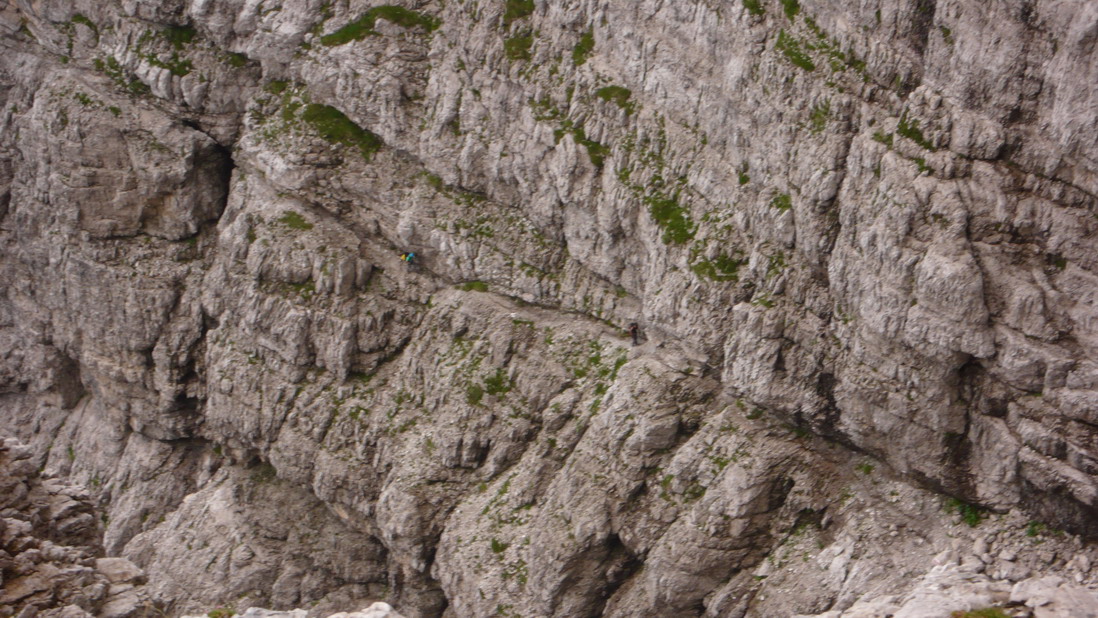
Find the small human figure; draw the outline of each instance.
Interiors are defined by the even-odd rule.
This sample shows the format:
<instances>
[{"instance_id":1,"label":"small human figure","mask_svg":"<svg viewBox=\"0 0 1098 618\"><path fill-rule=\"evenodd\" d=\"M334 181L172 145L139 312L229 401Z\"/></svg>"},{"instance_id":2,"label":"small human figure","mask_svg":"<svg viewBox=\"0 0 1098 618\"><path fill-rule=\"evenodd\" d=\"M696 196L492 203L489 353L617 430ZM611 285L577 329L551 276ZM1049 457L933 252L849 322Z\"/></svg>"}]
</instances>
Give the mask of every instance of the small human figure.
<instances>
[{"instance_id":1,"label":"small human figure","mask_svg":"<svg viewBox=\"0 0 1098 618\"><path fill-rule=\"evenodd\" d=\"M400 255L401 259L405 264L408 270L412 270L415 266L415 262L416 254L413 252L405 252Z\"/></svg>"},{"instance_id":2,"label":"small human figure","mask_svg":"<svg viewBox=\"0 0 1098 618\"><path fill-rule=\"evenodd\" d=\"M638 340L639 334L639 325L635 322L631 322L628 327L628 331L631 336L632 340L632 345L637 346L639 342Z\"/></svg>"}]
</instances>

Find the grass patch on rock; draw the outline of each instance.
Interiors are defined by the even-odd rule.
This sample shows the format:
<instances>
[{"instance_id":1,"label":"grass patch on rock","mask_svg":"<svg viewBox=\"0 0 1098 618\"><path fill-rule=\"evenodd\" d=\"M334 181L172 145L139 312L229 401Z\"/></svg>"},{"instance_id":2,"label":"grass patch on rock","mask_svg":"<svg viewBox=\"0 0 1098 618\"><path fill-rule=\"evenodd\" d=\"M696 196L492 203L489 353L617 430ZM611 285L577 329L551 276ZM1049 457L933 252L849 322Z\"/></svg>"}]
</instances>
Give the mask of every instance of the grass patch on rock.
<instances>
[{"instance_id":1,"label":"grass patch on rock","mask_svg":"<svg viewBox=\"0 0 1098 618\"><path fill-rule=\"evenodd\" d=\"M825 129L830 116L830 101L825 99L821 102L814 105L810 113L810 129L812 133L820 133Z\"/></svg>"},{"instance_id":2,"label":"grass patch on rock","mask_svg":"<svg viewBox=\"0 0 1098 618\"><path fill-rule=\"evenodd\" d=\"M485 392L491 395L498 395L505 394L513 389L513 384L507 375L503 368L498 368L495 374L485 378Z\"/></svg>"},{"instance_id":3,"label":"grass patch on rock","mask_svg":"<svg viewBox=\"0 0 1098 618\"><path fill-rule=\"evenodd\" d=\"M357 148L365 160L369 161L372 155L382 148L383 142L379 136L361 127L355 123L339 110L331 106L318 104L308 104L302 114L302 119L311 125L323 139L331 143Z\"/></svg>"},{"instance_id":4,"label":"grass patch on rock","mask_svg":"<svg viewBox=\"0 0 1098 618\"><path fill-rule=\"evenodd\" d=\"M277 221L290 228L290 229L306 231L312 229L314 226L310 223L299 213L295 211L287 211Z\"/></svg>"},{"instance_id":5,"label":"grass patch on rock","mask_svg":"<svg viewBox=\"0 0 1098 618\"><path fill-rule=\"evenodd\" d=\"M780 194L771 199L770 206L784 213L792 208L791 196L788 194Z\"/></svg>"},{"instance_id":6,"label":"grass patch on rock","mask_svg":"<svg viewBox=\"0 0 1098 618\"><path fill-rule=\"evenodd\" d=\"M801 48L800 43L793 37L787 34L784 29L780 31L775 48L783 53L787 59L793 64L809 72L814 71L815 65L805 52Z\"/></svg>"},{"instance_id":7,"label":"grass patch on rock","mask_svg":"<svg viewBox=\"0 0 1098 618\"><path fill-rule=\"evenodd\" d=\"M477 406L481 403L484 393L484 389L478 384L469 384L466 389L466 400L469 405Z\"/></svg>"},{"instance_id":8,"label":"grass patch on rock","mask_svg":"<svg viewBox=\"0 0 1098 618\"><path fill-rule=\"evenodd\" d=\"M784 12L788 19L792 21L800 11L800 8L798 0L781 0Z\"/></svg>"},{"instance_id":9,"label":"grass patch on rock","mask_svg":"<svg viewBox=\"0 0 1098 618\"><path fill-rule=\"evenodd\" d=\"M595 44L593 30L590 29L581 35L579 42L574 47L572 53L573 62L575 66L580 66L584 64L590 56L593 51Z\"/></svg>"},{"instance_id":10,"label":"grass patch on rock","mask_svg":"<svg viewBox=\"0 0 1098 618\"><path fill-rule=\"evenodd\" d=\"M967 611L960 610L952 612L950 615L951 618L1010 618L1011 614L1006 613L1002 608L994 607L990 607L977 610Z\"/></svg>"},{"instance_id":11,"label":"grass patch on rock","mask_svg":"<svg viewBox=\"0 0 1098 618\"><path fill-rule=\"evenodd\" d=\"M246 54L234 52L229 52L226 56L226 62L231 66L235 68L241 68L247 65L250 60Z\"/></svg>"},{"instance_id":12,"label":"grass patch on rock","mask_svg":"<svg viewBox=\"0 0 1098 618\"><path fill-rule=\"evenodd\" d=\"M162 37L174 47L177 51L193 42L197 35L196 29L193 26L188 25L184 26L168 26L161 31Z\"/></svg>"},{"instance_id":13,"label":"grass patch on rock","mask_svg":"<svg viewBox=\"0 0 1098 618\"><path fill-rule=\"evenodd\" d=\"M979 507L962 501L955 498L949 498L945 504L945 508L946 512L959 514L962 521L970 527L975 527L979 525L986 516L986 512Z\"/></svg>"},{"instance_id":14,"label":"grass patch on rock","mask_svg":"<svg viewBox=\"0 0 1098 618\"><path fill-rule=\"evenodd\" d=\"M700 260L690 265L691 271L700 278L709 279L715 281L738 281L738 269L748 261L744 259L721 254L710 260Z\"/></svg>"},{"instance_id":15,"label":"grass patch on rock","mask_svg":"<svg viewBox=\"0 0 1098 618\"><path fill-rule=\"evenodd\" d=\"M166 69L173 75L180 77L188 75L193 69L193 65L191 60L179 57L178 53L173 52L168 60L163 60L153 54L148 54L144 57L150 65Z\"/></svg>"},{"instance_id":16,"label":"grass patch on rock","mask_svg":"<svg viewBox=\"0 0 1098 618\"><path fill-rule=\"evenodd\" d=\"M666 244L682 244L692 239L697 231L697 225L692 220L686 210L678 201L677 191L673 196L655 195L646 197L645 201L649 207L649 212L653 219L663 230L662 240Z\"/></svg>"},{"instance_id":17,"label":"grass patch on rock","mask_svg":"<svg viewBox=\"0 0 1098 618\"><path fill-rule=\"evenodd\" d=\"M535 112L535 118L540 121L552 121L560 123L560 127L554 130L554 138L557 143L567 134L571 134L575 142L585 148L592 163L595 167L601 169L610 150L606 145L588 138L582 125L576 123L565 117L564 113L547 100L533 101L532 99L531 104Z\"/></svg>"},{"instance_id":18,"label":"grass patch on rock","mask_svg":"<svg viewBox=\"0 0 1098 618\"><path fill-rule=\"evenodd\" d=\"M123 67L116 58L112 56L108 56L105 60L97 58L93 60L93 64L98 71L102 72L112 79L119 88L133 95L138 96L144 95L150 92L149 86L134 77L132 80L130 75Z\"/></svg>"},{"instance_id":19,"label":"grass patch on rock","mask_svg":"<svg viewBox=\"0 0 1098 618\"><path fill-rule=\"evenodd\" d=\"M504 47L505 55L511 60L516 60L525 61L531 59L531 51L533 40L533 33L528 30L509 38L504 41Z\"/></svg>"},{"instance_id":20,"label":"grass patch on rock","mask_svg":"<svg viewBox=\"0 0 1098 618\"><path fill-rule=\"evenodd\" d=\"M99 38L99 30L96 24L87 17L79 12L73 15L70 21L74 24L79 24L83 25L91 30L97 39Z\"/></svg>"},{"instance_id":21,"label":"grass patch on rock","mask_svg":"<svg viewBox=\"0 0 1098 618\"><path fill-rule=\"evenodd\" d=\"M289 86L289 82L284 80L274 80L267 83L264 87L264 91L272 94L279 95L283 93Z\"/></svg>"},{"instance_id":22,"label":"grass patch on rock","mask_svg":"<svg viewBox=\"0 0 1098 618\"><path fill-rule=\"evenodd\" d=\"M503 25L506 27L515 20L527 17L534 12L535 6L533 0L505 0L505 8L503 16Z\"/></svg>"},{"instance_id":23,"label":"grass patch on rock","mask_svg":"<svg viewBox=\"0 0 1098 618\"><path fill-rule=\"evenodd\" d=\"M900 117L896 133L914 142L923 148L930 151L936 150L931 142L924 137L917 119L908 119L906 112Z\"/></svg>"},{"instance_id":24,"label":"grass patch on rock","mask_svg":"<svg viewBox=\"0 0 1098 618\"><path fill-rule=\"evenodd\" d=\"M402 7L390 5L384 5L369 9L362 16L331 33L320 38L321 45L330 46L337 46L361 40L368 36L375 36L381 34L374 29L377 19L383 19L407 29L421 27L428 33L433 32L441 25L441 21L434 17L416 12Z\"/></svg>"},{"instance_id":25,"label":"grass patch on rock","mask_svg":"<svg viewBox=\"0 0 1098 618\"><path fill-rule=\"evenodd\" d=\"M631 92L629 89L619 86L612 85L601 88L596 91L596 96L607 102L612 102L622 109L628 114L632 114L635 110L635 105L631 100Z\"/></svg>"}]
</instances>

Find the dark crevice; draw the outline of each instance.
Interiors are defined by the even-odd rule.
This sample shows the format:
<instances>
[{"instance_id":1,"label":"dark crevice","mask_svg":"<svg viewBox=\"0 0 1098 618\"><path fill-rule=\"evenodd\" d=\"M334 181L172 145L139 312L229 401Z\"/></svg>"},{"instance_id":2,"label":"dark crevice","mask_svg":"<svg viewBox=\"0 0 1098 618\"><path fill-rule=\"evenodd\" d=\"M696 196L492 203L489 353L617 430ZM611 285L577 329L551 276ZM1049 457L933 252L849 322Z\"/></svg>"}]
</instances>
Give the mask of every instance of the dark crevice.
<instances>
[{"instance_id":1,"label":"dark crevice","mask_svg":"<svg viewBox=\"0 0 1098 618\"><path fill-rule=\"evenodd\" d=\"M473 440L468 443L465 442L464 438L459 438L456 450L459 456L459 460L456 465L462 468L477 469L484 465L491 449L492 443L490 439L482 441L480 440Z\"/></svg>"},{"instance_id":2,"label":"dark crevice","mask_svg":"<svg viewBox=\"0 0 1098 618\"><path fill-rule=\"evenodd\" d=\"M986 415L998 418L1003 418L1007 417L1009 401L1005 399L995 398L990 398L986 400L987 406Z\"/></svg>"},{"instance_id":3,"label":"dark crevice","mask_svg":"<svg viewBox=\"0 0 1098 618\"><path fill-rule=\"evenodd\" d=\"M776 479L771 486L767 498L767 506L766 511L771 512L776 511L784 505L795 484L793 479L787 477Z\"/></svg>"},{"instance_id":4,"label":"dark crevice","mask_svg":"<svg viewBox=\"0 0 1098 618\"><path fill-rule=\"evenodd\" d=\"M55 370L56 379L54 385L61 399L61 408L66 409L73 409L86 394L86 390L84 386L79 362L69 356L59 352L61 358Z\"/></svg>"},{"instance_id":5,"label":"dark crevice","mask_svg":"<svg viewBox=\"0 0 1098 618\"><path fill-rule=\"evenodd\" d=\"M210 331L218 329L220 326L220 321L218 317L206 312L204 307L202 307L202 322L201 327L203 330L203 336Z\"/></svg>"},{"instance_id":6,"label":"dark crevice","mask_svg":"<svg viewBox=\"0 0 1098 618\"><path fill-rule=\"evenodd\" d=\"M8 215L11 196L11 182L14 174L11 160L7 158L0 158L0 189L0 223Z\"/></svg>"},{"instance_id":7,"label":"dark crevice","mask_svg":"<svg viewBox=\"0 0 1098 618\"><path fill-rule=\"evenodd\" d=\"M413 338L412 334L405 334L389 349L383 349L370 351L356 350L348 367L348 377L355 374L362 375L375 375L382 370L384 366L398 360ZM415 329L418 325L413 325L409 328Z\"/></svg>"},{"instance_id":8,"label":"dark crevice","mask_svg":"<svg viewBox=\"0 0 1098 618\"><path fill-rule=\"evenodd\" d=\"M913 49L920 56L924 55L928 44L929 36L934 20L936 9L936 0L915 0L910 33L910 41Z\"/></svg>"},{"instance_id":9,"label":"dark crevice","mask_svg":"<svg viewBox=\"0 0 1098 618\"><path fill-rule=\"evenodd\" d=\"M565 598L557 599L551 612L556 615L563 611L561 605L574 607L575 602L582 599L584 603L582 612L573 615L592 618L603 615L607 604L623 585L631 579L643 566L643 559L628 549L616 533L611 533L602 542L572 559L564 570L564 577L559 588Z\"/></svg>"},{"instance_id":10,"label":"dark crevice","mask_svg":"<svg viewBox=\"0 0 1098 618\"><path fill-rule=\"evenodd\" d=\"M606 604L622 586L626 582L630 580L640 569L643 565L643 560L631 552L622 542L618 534L611 534L604 543L609 555L603 563L605 567L605 587L601 592L598 611L596 615L601 615Z\"/></svg>"},{"instance_id":11,"label":"dark crevice","mask_svg":"<svg viewBox=\"0 0 1098 618\"><path fill-rule=\"evenodd\" d=\"M226 210L230 194L232 175L237 167L230 148L215 142L213 150L216 155L213 172L216 176L216 181L220 190L213 220L219 219Z\"/></svg>"},{"instance_id":12,"label":"dark crevice","mask_svg":"<svg viewBox=\"0 0 1098 618\"><path fill-rule=\"evenodd\" d=\"M1032 514L1036 520L1057 529L1061 529L1091 539L1098 539L1098 509L1095 505L1082 503L1071 495L1070 489L1062 485L1051 487L1037 487L1023 474L1020 481L1021 503L1024 510Z\"/></svg>"},{"instance_id":13,"label":"dark crevice","mask_svg":"<svg viewBox=\"0 0 1098 618\"><path fill-rule=\"evenodd\" d=\"M834 374L826 370L818 374L815 388L816 394L821 398L821 405L815 416L817 431L827 436L834 436L838 434L837 424L839 420L840 414L834 392L837 380Z\"/></svg>"}]
</instances>

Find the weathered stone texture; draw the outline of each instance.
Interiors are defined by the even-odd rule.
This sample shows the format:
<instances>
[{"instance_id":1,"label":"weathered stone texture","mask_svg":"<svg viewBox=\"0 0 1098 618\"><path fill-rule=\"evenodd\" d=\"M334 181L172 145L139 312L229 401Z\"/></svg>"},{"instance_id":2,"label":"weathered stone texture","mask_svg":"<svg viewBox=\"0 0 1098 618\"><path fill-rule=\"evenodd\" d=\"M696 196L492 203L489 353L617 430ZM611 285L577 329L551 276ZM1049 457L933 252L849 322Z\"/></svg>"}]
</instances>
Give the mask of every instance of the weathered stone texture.
<instances>
[{"instance_id":1,"label":"weathered stone texture","mask_svg":"<svg viewBox=\"0 0 1098 618\"><path fill-rule=\"evenodd\" d=\"M1082 540L1098 534L1098 133L1098 5L1082 0L988 2L884 0L851 4L810 1L418 1L380 8L363 2L200 0L9 3L0 13L0 428L28 442L36 464L88 486L108 514L103 545L147 569L150 592L174 614L233 604L343 611L384 598L406 615L803 615L914 602L936 556L973 535L1020 557L975 554L988 576L973 595L998 594L1032 575L1054 574L1094 587L1093 547ZM948 503L968 514L993 514L974 530L955 527ZM642 344L631 348L623 327L640 322ZM409 249L419 256L411 268L397 257Z\"/></svg>"},{"instance_id":2,"label":"weathered stone texture","mask_svg":"<svg viewBox=\"0 0 1098 618\"><path fill-rule=\"evenodd\" d=\"M40 476L28 447L9 437L0 443L0 616L80 617L93 615L114 618L128 618L153 614L156 610L144 588L145 573L126 558L96 558L102 553L100 524L89 495L82 489Z\"/></svg>"}]
</instances>

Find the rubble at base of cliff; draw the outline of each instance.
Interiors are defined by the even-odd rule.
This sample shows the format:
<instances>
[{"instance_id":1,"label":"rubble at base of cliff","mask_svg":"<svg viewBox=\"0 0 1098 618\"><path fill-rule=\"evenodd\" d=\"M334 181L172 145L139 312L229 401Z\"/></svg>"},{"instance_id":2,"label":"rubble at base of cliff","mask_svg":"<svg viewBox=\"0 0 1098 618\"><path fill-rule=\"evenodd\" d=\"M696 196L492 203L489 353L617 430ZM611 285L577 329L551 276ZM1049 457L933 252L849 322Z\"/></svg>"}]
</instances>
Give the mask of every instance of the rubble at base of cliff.
<instances>
[{"instance_id":1,"label":"rubble at base of cliff","mask_svg":"<svg viewBox=\"0 0 1098 618\"><path fill-rule=\"evenodd\" d=\"M12 438L0 440L0 616L76 618L95 616L99 618L131 618L158 615L144 590L145 573L127 559L102 557L100 520L88 492L65 482L40 476L29 448Z\"/></svg>"}]
</instances>

